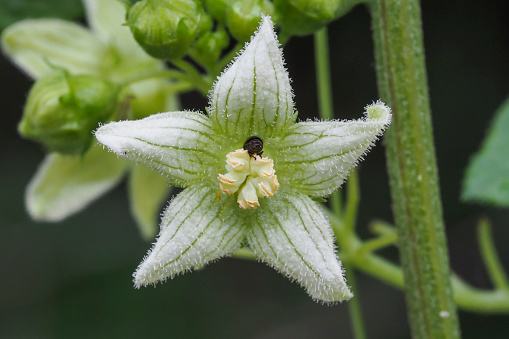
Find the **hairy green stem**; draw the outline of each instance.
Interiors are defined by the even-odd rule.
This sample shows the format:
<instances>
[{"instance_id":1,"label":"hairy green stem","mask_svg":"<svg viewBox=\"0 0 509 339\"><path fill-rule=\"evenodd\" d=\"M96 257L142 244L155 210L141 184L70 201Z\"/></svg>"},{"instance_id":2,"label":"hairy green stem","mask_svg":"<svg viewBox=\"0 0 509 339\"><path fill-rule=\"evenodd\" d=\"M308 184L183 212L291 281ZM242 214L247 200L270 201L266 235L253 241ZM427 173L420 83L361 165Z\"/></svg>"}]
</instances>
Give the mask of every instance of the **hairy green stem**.
<instances>
[{"instance_id":1,"label":"hairy green stem","mask_svg":"<svg viewBox=\"0 0 509 339\"><path fill-rule=\"evenodd\" d=\"M387 158L394 214L399 236L400 257L404 275L407 305L413 338L460 338L459 324L451 286L447 247L445 237L431 124L431 119L424 59L419 0L373 0L371 4L373 33L375 49L378 86L380 97L392 108L393 118L391 126L386 135Z\"/></svg>"},{"instance_id":2,"label":"hairy green stem","mask_svg":"<svg viewBox=\"0 0 509 339\"><path fill-rule=\"evenodd\" d=\"M339 255L345 265L353 266L357 269L364 272L394 287L401 288L405 288L402 269L397 265L367 250L363 247L371 242L363 243L356 234L345 232L344 224L343 220L334 215L331 210L325 210L328 216L334 231L338 239L341 239L341 247L342 251ZM460 308L467 311L491 314L504 313L509 315L509 291L503 289L489 290L484 290L473 287L469 285L460 278L453 274L451 280L454 292L454 297L455 301ZM384 236L390 236L393 232L387 231ZM385 229L390 230L390 227L383 225Z\"/></svg>"}]
</instances>

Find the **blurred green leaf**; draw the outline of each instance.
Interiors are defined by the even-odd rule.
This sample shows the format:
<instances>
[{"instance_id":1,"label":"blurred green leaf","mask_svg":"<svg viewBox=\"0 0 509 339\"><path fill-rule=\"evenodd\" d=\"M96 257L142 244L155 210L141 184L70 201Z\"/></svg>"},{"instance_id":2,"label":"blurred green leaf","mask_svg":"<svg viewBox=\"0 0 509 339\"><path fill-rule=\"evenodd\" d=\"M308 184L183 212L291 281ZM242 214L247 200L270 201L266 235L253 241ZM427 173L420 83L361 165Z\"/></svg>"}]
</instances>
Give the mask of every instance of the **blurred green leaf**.
<instances>
[{"instance_id":1,"label":"blurred green leaf","mask_svg":"<svg viewBox=\"0 0 509 339\"><path fill-rule=\"evenodd\" d=\"M0 0L0 31L17 21L29 18L37 18L48 17L72 20L83 16L84 11L81 0Z\"/></svg>"},{"instance_id":2,"label":"blurred green leaf","mask_svg":"<svg viewBox=\"0 0 509 339\"><path fill-rule=\"evenodd\" d=\"M474 201L488 203L509 208L509 101L509 97L497 111L492 125L490 128L481 148L473 158L467 170L463 185L462 199L466 201Z\"/></svg>"}]
</instances>

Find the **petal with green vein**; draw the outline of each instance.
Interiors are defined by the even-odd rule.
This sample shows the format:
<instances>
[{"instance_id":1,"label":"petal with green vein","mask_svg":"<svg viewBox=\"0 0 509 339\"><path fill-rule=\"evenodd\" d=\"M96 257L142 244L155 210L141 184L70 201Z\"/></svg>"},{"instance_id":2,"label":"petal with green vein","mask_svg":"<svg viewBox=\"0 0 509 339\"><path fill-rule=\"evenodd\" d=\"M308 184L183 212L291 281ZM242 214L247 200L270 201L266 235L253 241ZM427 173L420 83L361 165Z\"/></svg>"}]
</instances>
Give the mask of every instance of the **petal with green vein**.
<instances>
[{"instance_id":1,"label":"petal with green vein","mask_svg":"<svg viewBox=\"0 0 509 339\"><path fill-rule=\"evenodd\" d=\"M160 213L163 203L169 194L171 188L168 183L167 179L163 176L144 165L139 165L132 168L129 177L129 191L130 209L137 223L141 234L145 240L152 240L157 233L157 228Z\"/></svg>"},{"instance_id":2,"label":"petal with green vein","mask_svg":"<svg viewBox=\"0 0 509 339\"><path fill-rule=\"evenodd\" d=\"M2 49L20 68L33 78L38 78L44 75L56 67L61 67L74 74L83 74L100 75L100 65L104 58L105 48L103 44L85 28L76 24L62 20L54 19L35 19L21 21L5 29L2 34Z\"/></svg>"},{"instance_id":3,"label":"petal with green vein","mask_svg":"<svg viewBox=\"0 0 509 339\"><path fill-rule=\"evenodd\" d=\"M224 197L220 204L216 199L217 187L191 186L174 198L165 212L161 225L161 230L157 241L138 268L134 275L134 282L136 287L152 284L165 280L188 270L202 266L209 262L229 254L239 246L244 236L244 227L237 214L232 212L232 208L237 208L234 197Z\"/></svg>"},{"instance_id":4,"label":"petal with green vein","mask_svg":"<svg viewBox=\"0 0 509 339\"><path fill-rule=\"evenodd\" d=\"M36 174L27 187L26 198L27 209L33 220L57 222L83 209L90 203L115 186L121 180L126 168L125 162L104 150L99 146L94 146L83 156L63 156L55 153L48 155L40 166Z\"/></svg>"},{"instance_id":5,"label":"petal with green vein","mask_svg":"<svg viewBox=\"0 0 509 339\"><path fill-rule=\"evenodd\" d=\"M334 243L330 225L317 204L308 197L301 194L282 194L272 197L270 203L262 204L247 232L247 240L255 254L264 261L305 288L312 298L325 302L333 302L346 300L353 297L343 276L342 267L335 254Z\"/></svg>"},{"instance_id":6,"label":"petal with green vein","mask_svg":"<svg viewBox=\"0 0 509 339\"><path fill-rule=\"evenodd\" d=\"M341 185L351 171L369 150L390 122L390 112L381 116L352 121L301 122L292 126L288 135L275 145L277 157L275 161L279 180L282 186L287 185L302 193L313 196L327 196Z\"/></svg>"},{"instance_id":7,"label":"petal with green vein","mask_svg":"<svg viewBox=\"0 0 509 339\"><path fill-rule=\"evenodd\" d=\"M150 116L141 120L113 122L99 128L96 132L97 139L112 151L125 158L139 163L143 163L167 175L173 185L180 186L186 186L194 182L202 182L209 172L214 178L218 175L211 170L211 165L215 165L218 160L214 151L215 135L211 128L209 119L204 115L194 112L183 112L164 113Z\"/></svg>"},{"instance_id":8,"label":"petal with green vein","mask_svg":"<svg viewBox=\"0 0 509 339\"><path fill-rule=\"evenodd\" d=\"M269 17L265 17L258 31L242 53L218 79L212 91L210 102L209 113L216 129L232 137L243 138L255 135L265 138L280 134L286 128L294 122L296 117L293 107L293 96L288 75L285 69L281 51L278 45L273 29L273 24Z\"/></svg>"},{"instance_id":9,"label":"petal with green vein","mask_svg":"<svg viewBox=\"0 0 509 339\"><path fill-rule=\"evenodd\" d=\"M136 60L153 59L145 53L141 47L135 41L129 28L124 25L126 13L125 7L119 0L83 0L85 7L87 16L87 20L93 33L104 43L116 46L119 52Z\"/></svg>"}]
</instances>

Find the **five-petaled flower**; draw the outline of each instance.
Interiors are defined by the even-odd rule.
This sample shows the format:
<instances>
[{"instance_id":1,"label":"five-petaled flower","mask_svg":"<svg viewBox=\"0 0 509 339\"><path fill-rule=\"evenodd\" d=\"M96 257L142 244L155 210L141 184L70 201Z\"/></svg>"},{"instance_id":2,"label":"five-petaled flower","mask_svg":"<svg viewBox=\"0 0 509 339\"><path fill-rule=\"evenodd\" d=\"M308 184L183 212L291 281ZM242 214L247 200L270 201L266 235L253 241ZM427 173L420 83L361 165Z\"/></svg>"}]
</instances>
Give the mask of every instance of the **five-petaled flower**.
<instances>
[{"instance_id":1,"label":"five-petaled flower","mask_svg":"<svg viewBox=\"0 0 509 339\"><path fill-rule=\"evenodd\" d=\"M258 31L239 57L219 77L211 93L208 115L189 111L162 113L137 121L112 122L96 130L97 139L115 153L125 158L151 166L169 177L172 184L186 188L170 202L163 216L158 239L133 276L136 287L152 284L230 254L244 243L262 260L302 285L313 298L326 302L348 300L352 295L344 279L341 265L336 255L333 236L330 225L319 205L311 198L326 196L339 187L352 169L390 122L390 110L380 102L367 107L367 117L356 121L296 122L290 83L270 18L265 16ZM255 135L263 141L263 158L242 149L246 140Z\"/></svg>"}]
</instances>

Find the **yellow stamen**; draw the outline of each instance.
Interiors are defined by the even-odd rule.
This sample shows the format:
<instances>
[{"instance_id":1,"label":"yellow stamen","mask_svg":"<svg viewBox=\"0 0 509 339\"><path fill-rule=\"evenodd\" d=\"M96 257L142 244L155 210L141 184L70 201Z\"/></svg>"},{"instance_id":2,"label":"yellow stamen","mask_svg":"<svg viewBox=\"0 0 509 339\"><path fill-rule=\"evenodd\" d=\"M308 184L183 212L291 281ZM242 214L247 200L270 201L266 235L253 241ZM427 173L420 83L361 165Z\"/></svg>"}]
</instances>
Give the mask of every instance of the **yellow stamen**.
<instances>
[{"instance_id":1,"label":"yellow stamen","mask_svg":"<svg viewBox=\"0 0 509 339\"><path fill-rule=\"evenodd\" d=\"M220 170L218 177L221 192L231 195L238 192L237 202L242 209L252 209L257 208L260 204L257 198L272 197L279 187L279 186L272 159L262 157L258 155L251 157L246 149L239 149L227 155L226 165L227 173L223 175Z\"/></svg>"}]
</instances>

